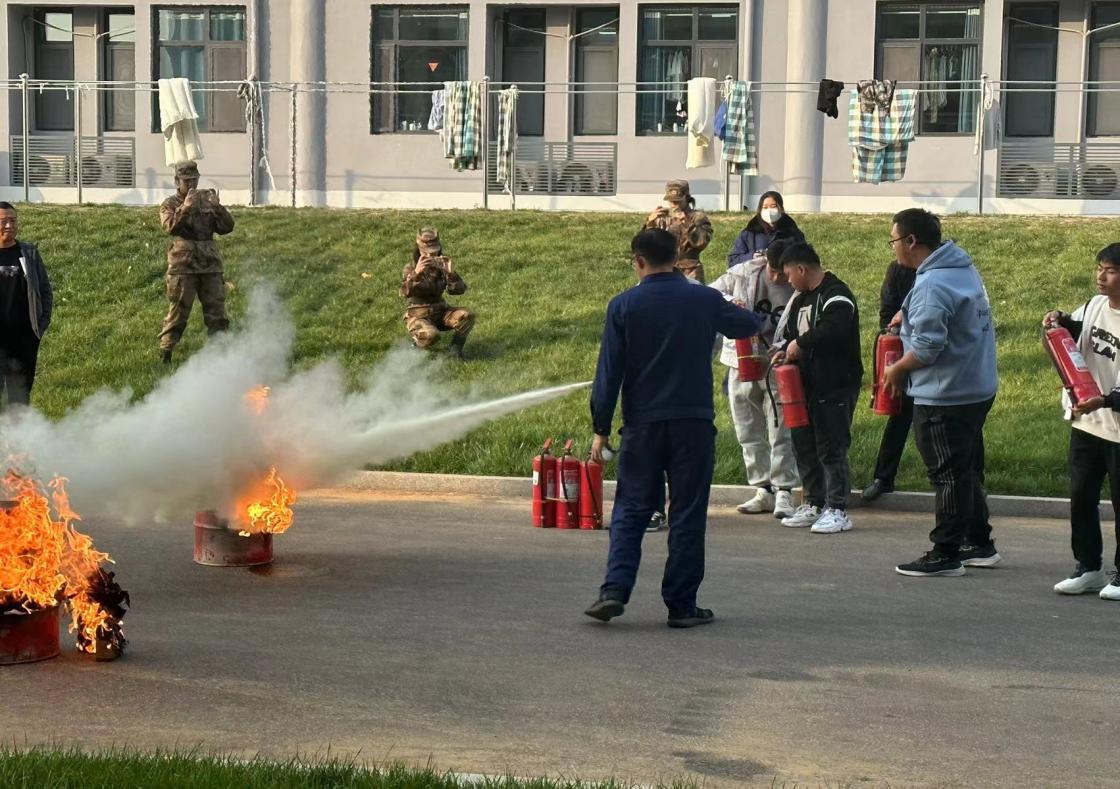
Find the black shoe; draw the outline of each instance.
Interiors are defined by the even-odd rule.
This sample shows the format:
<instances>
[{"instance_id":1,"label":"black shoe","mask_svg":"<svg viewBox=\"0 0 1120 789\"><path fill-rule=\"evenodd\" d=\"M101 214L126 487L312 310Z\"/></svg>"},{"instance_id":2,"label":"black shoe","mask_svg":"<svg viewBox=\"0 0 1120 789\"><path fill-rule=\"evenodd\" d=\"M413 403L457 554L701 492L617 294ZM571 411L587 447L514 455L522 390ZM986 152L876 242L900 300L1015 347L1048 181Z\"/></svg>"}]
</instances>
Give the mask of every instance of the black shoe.
<instances>
[{"instance_id":1,"label":"black shoe","mask_svg":"<svg viewBox=\"0 0 1120 789\"><path fill-rule=\"evenodd\" d=\"M461 340L457 337L453 338L447 349L446 354L460 361L464 359L464 348L465 340Z\"/></svg>"},{"instance_id":2,"label":"black shoe","mask_svg":"<svg viewBox=\"0 0 1120 789\"><path fill-rule=\"evenodd\" d=\"M616 598L601 596L598 600L589 607L584 613L589 616L603 622L609 622L612 618L620 615L624 613L624 603Z\"/></svg>"},{"instance_id":3,"label":"black shoe","mask_svg":"<svg viewBox=\"0 0 1120 789\"><path fill-rule=\"evenodd\" d=\"M666 515L663 513L655 511L646 527L646 532L657 532L669 529Z\"/></svg>"},{"instance_id":4,"label":"black shoe","mask_svg":"<svg viewBox=\"0 0 1120 789\"><path fill-rule=\"evenodd\" d=\"M696 607L692 612L682 614L670 612L667 622L668 626L674 628L690 628L699 625L708 624L714 622L714 615L713 610Z\"/></svg>"},{"instance_id":5,"label":"black shoe","mask_svg":"<svg viewBox=\"0 0 1120 789\"><path fill-rule=\"evenodd\" d=\"M160 360L162 364L166 365L170 365L172 361L172 349L166 349L160 351Z\"/></svg>"},{"instance_id":6,"label":"black shoe","mask_svg":"<svg viewBox=\"0 0 1120 789\"><path fill-rule=\"evenodd\" d=\"M992 567L999 563L1002 558L992 543L985 546L975 546L966 544L962 546L958 557L962 565L974 567Z\"/></svg>"},{"instance_id":7,"label":"black shoe","mask_svg":"<svg viewBox=\"0 0 1120 789\"><path fill-rule=\"evenodd\" d=\"M902 575L914 577L961 576L965 574L965 569L959 559L947 557L935 551L929 551L918 559L912 562L896 566L896 572Z\"/></svg>"},{"instance_id":8,"label":"black shoe","mask_svg":"<svg viewBox=\"0 0 1120 789\"><path fill-rule=\"evenodd\" d=\"M870 502L879 498L882 494L894 491L894 483L877 478L862 491L862 500Z\"/></svg>"}]
</instances>

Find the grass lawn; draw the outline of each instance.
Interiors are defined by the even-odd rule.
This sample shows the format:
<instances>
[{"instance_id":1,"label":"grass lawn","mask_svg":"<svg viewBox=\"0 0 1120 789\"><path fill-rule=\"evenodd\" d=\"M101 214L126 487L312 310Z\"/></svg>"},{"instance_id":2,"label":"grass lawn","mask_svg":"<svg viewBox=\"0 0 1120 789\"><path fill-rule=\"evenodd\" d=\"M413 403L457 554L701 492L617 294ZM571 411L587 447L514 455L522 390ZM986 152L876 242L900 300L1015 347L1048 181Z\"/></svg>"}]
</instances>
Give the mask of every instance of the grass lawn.
<instances>
[{"instance_id":1,"label":"grass lawn","mask_svg":"<svg viewBox=\"0 0 1120 789\"><path fill-rule=\"evenodd\" d=\"M223 240L234 322L244 312L246 291L256 282L273 282L291 311L297 328L296 365L303 366L334 354L355 377L405 338L397 287L417 227L436 225L471 291L454 301L479 314L465 363L448 368L448 385L485 394L503 394L592 378L606 300L633 284L627 242L642 220L638 215L519 212L382 212L299 209L234 209L238 229ZM974 256L987 283L997 327L1001 389L987 429L988 484L993 493L1064 495L1066 431L1057 406L1059 384L1039 343L1039 318L1051 306L1071 309L1094 294L1095 252L1119 235L1115 219L947 217L944 230ZM30 206L21 209L21 237L39 244L56 290L55 321L42 349L34 402L48 414L58 416L101 387L130 387L140 396L167 372L157 363L157 336L166 306L163 289L166 244L154 208ZM542 438L574 436L586 447L590 430L586 393L579 393L481 428L462 440L392 466L402 470L525 476ZM871 341L877 326L878 290L891 255L887 246L889 219L883 216L818 215L796 218L829 267L852 286L860 302L869 384ZM854 485L868 482L883 422L867 408L867 396L857 410L851 457ZM719 436L716 482L742 483L741 459L724 398L717 394ZM748 217L736 214L715 216L716 234L704 263L710 280L723 271L726 252ZM917 452L908 448L898 482L902 489L927 489ZM197 306L178 358L197 350L206 341Z\"/></svg>"}]
</instances>

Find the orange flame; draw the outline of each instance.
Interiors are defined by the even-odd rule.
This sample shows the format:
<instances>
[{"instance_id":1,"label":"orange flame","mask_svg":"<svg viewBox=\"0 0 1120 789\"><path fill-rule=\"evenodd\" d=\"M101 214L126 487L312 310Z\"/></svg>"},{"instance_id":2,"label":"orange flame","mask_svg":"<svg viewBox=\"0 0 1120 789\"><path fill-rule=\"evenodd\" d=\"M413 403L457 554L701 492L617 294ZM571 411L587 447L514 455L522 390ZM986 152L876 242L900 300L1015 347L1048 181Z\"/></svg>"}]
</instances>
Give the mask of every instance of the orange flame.
<instances>
[{"instance_id":1,"label":"orange flame","mask_svg":"<svg viewBox=\"0 0 1120 789\"><path fill-rule=\"evenodd\" d=\"M240 529L239 533L244 536L256 533L266 533L279 534L284 532L291 526L294 516L291 507L297 500L295 492L285 484L278 474L277 469L272 467L265 478L256 484L251 492L241 497L235 508Z\"/></svg>"},{"instance_id":2,"label":"orange flame","mask_svg":"<svg viewBox=\"0 0 1120 789\"><path fill-rule=\"evenodd\" d=\"M271 392L270 387L263 385L258 385L245 394L244 400L246 404L256 415L261 415L267 406L269 397Z\"/></svg>"}]
</instances>

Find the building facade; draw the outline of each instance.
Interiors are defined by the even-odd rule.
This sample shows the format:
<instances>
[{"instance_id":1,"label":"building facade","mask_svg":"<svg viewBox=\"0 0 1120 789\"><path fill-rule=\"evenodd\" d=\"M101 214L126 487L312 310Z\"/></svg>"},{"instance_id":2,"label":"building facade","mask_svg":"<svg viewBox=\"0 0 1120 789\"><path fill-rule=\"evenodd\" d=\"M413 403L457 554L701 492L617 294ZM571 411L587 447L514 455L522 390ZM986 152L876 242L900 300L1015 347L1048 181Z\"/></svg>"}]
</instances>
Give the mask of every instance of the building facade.
<instances>
[{"instance_id":1,"label":"building facade","mask_svg":"<svg viewBox=\"0 0 1120 789\"><path fill-rule=\"evenodd\" d=\"M193 80L205 156L199 168L229 203L425 208L509 207L644 211L659 201L665 180L686 177L704 209L751 207L763 190L778 189L794 211L887 211L915 203L942 211L1120 214L1120 2L1092 0L931 2L884 0L707 0L691 3L623 2L372 2L368 0L247 0L231 4L38 0L6 3L0 17L5 93L0 103L0 199L154 204L172 188L152 82L177 75ZM898 79L919 89L915 137L902 181L880 184L854 183L847 125L848 93L841 95L837 120L817 110L817 82ZM488 80L490 137L497 89L515 83L520 89L514 195L497 182L493 168L456 172L447 165L439 135L427 129L433 90L445 81ZM686 170L687 79L699 76L750 80L759 159L758 176L729 176L722 163ZM982 78L991 86L994 108L985 111ZM982 147L976 137L981 125L990 136Z\"/></svg>"}]
</instances>

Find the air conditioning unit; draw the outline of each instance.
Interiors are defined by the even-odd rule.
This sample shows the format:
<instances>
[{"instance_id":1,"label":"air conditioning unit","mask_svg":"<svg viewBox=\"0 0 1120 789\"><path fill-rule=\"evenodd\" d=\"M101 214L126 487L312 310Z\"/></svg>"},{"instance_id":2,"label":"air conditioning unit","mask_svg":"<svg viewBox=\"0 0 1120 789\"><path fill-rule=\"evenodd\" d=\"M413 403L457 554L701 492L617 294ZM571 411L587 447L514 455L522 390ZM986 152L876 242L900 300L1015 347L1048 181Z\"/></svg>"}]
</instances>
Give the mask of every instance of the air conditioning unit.
<instances>
[{"instance_id":1,"label":"air conditioning unit","mask_svg":"<svg viewBox=\"0 0 1120 789\"><path fill-rule=\"evenodd\" d=\"M82 182L83 186L112 188L117 187L131 187L134 182L134 166L130 157L118 154L88 154L82 156Z\"/></svg>"},{"instance_id":2,"label":"air conditioning unit","mask_svg":"<svg viewBox=\"0 0 1120 789\"><path fill-rule=\"evenodd\" d=\"M1119 165L1112 165L1101 163L1092 163L1084 166L1081 175L1081 187L1084 197L1094 199L1111 199L1120 197L1120 175L1118 171Z\"/></svg>"},{"instance_id":3,"label":"air conditioning unit","mask_svg":"<svg viewBox=\"0 0 1120 789\"><path fill-rule=\"evenodd\" d=\"M1025 197L1048 198L1068 196L1072 185L1072 172L1062 171L1052 162L1032 162L1016 161L1007 163L1001 168L998 187L1000 196L1011 197Z\"/></svg>"},{"instance_id":4,"label":"air conditioning unit","mask_svg":"<svg viewBox=\"0 0 1120 789\"><path fill-rule=\"evenodd\" d=\"M50 185L65 186L72 182L71 174L72 157L64 154L49 154L31 153L27 159L28 177L30 185L39 186ZM21 183L23 174L21 170L18 175Z\"/></svg>"}]
</instances>

